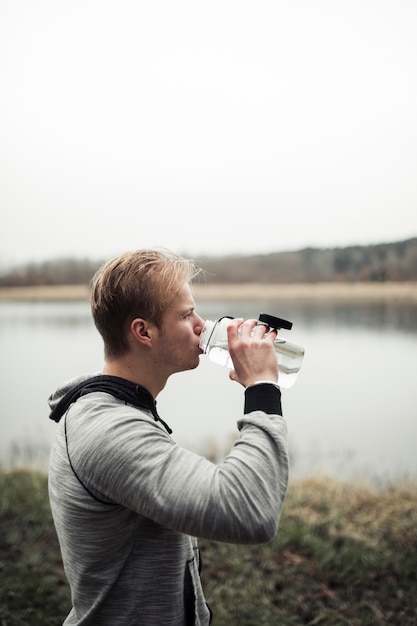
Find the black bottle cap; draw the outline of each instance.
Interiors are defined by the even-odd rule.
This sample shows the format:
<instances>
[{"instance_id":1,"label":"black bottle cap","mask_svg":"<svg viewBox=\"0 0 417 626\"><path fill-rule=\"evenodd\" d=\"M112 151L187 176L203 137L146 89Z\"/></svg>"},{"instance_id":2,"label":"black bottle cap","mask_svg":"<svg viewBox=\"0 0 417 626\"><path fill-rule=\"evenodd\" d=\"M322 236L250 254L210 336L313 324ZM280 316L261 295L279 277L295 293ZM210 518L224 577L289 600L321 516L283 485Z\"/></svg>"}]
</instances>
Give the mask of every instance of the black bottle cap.
<instances>
[{"instance_id":1,"label":"black bottle cap","mask_svg":"<svg viewBox=\"0 0 417 626\"><path fill-rule=\"evenodd\" d=\"M267 314L261 313L259 316L258 320L276 330L283 329L291 330L293 323L287 320Z\"/></svg>"}]
</instances>

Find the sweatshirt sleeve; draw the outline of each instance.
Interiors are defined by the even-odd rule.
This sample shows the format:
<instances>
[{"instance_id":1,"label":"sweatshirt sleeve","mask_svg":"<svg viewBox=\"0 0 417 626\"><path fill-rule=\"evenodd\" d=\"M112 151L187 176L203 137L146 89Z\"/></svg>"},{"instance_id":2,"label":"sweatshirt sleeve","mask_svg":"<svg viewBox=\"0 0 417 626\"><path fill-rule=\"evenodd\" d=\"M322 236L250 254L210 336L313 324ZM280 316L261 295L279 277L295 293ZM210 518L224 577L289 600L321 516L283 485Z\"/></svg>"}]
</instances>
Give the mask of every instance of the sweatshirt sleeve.
<instances>
[{"instance_id":1,"label":"sweatshirt sleeve","mask_svg":"<svg viewBox=\"0 0 417 626\"><path fill-rule=\"evenodd\" d=\"M179 446L148 415L130 407L118 404L109 398L110 407L103 406L102 413L91 420L85 419L81 428L76 415L68 421L72 460L81 479L88 482L88 488L113 503L124 506L168 528L194 536L235 543L259 543L268 541L275 536L288 485L288 454L286 425L278 410L276 389L266 392L275 396L275 413L252 408L258 404L253 396L261 392L255 388L246 390L245 414L238 424L239 436L230 453L220 465L215 465L206 459Z\"/></svg>"}]
</instances>

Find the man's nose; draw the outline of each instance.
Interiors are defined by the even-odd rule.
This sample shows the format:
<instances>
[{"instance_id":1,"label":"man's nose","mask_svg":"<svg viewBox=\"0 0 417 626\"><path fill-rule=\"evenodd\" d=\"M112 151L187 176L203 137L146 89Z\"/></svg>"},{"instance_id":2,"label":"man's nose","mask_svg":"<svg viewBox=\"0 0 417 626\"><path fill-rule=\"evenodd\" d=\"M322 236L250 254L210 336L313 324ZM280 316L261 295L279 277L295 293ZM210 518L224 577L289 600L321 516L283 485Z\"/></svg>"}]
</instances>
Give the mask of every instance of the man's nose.
<instances>
[{"instance_id":1,"label":"man's nose","mask_svg":"<svg viewBox=\"0 0 417 626\"><path fill-rule=\"evenodd\" d=\"M205 323L204 319L199 316L198 315L198 319L197 323L196 328L198 332L198 334L201 334L201 332L203 329Z\"/></svg>"}]
</instances>

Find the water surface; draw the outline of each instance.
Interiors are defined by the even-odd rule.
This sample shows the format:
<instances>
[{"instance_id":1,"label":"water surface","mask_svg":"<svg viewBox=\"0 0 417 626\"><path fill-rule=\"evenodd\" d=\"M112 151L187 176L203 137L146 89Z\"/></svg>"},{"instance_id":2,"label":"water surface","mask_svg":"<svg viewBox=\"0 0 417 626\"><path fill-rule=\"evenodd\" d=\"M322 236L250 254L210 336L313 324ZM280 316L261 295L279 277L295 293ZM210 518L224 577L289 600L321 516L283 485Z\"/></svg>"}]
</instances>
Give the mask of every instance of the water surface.
<instances>
[{"instance_id":1,"label":"water surface","mask_svg":"<svg viewBox=\"0 0 417 626\"><path fill-rule=\"evenodd\" d=\"M223 315L253 317L265 311L294 321L293 331L281 331L289 338L305 347L306 353L302 369L294 387L283 391L283 405L289 431L292 475L297 476L319 470L345 479L360 475L378 481L417 476L417 386L414 381L417 368L417 316L415 307L391 304L353 306L320 303L298 306L270 301L248 302L202 302L198 312L205 318L214 320ZM56 425L48 419L47 397L59 383L79 374L100 372L103 364L102 343L91 319L88 304L81 302L57 303L6 303L0 303L0 361L3 385L0 400L0 459L4 465L30 461L46 464ZM210 362L203 356L198 369L173 376L158 399L159 412L172 428L177 442L193 450L221 457L227 452L236 433L236 423L242 414L243 400L242 387L228 380L228 371Z\"/></svg>"}]
</instances>

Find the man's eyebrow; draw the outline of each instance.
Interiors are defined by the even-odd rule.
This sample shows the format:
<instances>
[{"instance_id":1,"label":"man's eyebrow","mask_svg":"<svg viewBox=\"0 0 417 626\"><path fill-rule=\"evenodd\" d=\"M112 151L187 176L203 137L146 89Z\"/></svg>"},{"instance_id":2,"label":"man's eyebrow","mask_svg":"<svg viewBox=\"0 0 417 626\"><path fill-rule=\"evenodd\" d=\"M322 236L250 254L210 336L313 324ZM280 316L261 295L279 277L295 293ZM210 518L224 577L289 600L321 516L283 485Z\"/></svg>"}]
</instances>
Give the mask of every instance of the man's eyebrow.
<instances>
[{"instance_id":1,"label":"man's eyebrow","mask_svg":"<svg viewBox=\"0 0 417 626\"><path fill-rule=\"evenodd\" d=\"M182 312L180 313L192 313L195 309L196 308L195 305L190 305L186 306L180 308L182 309L178 309Z\"/></svg>"}]
</instances>

